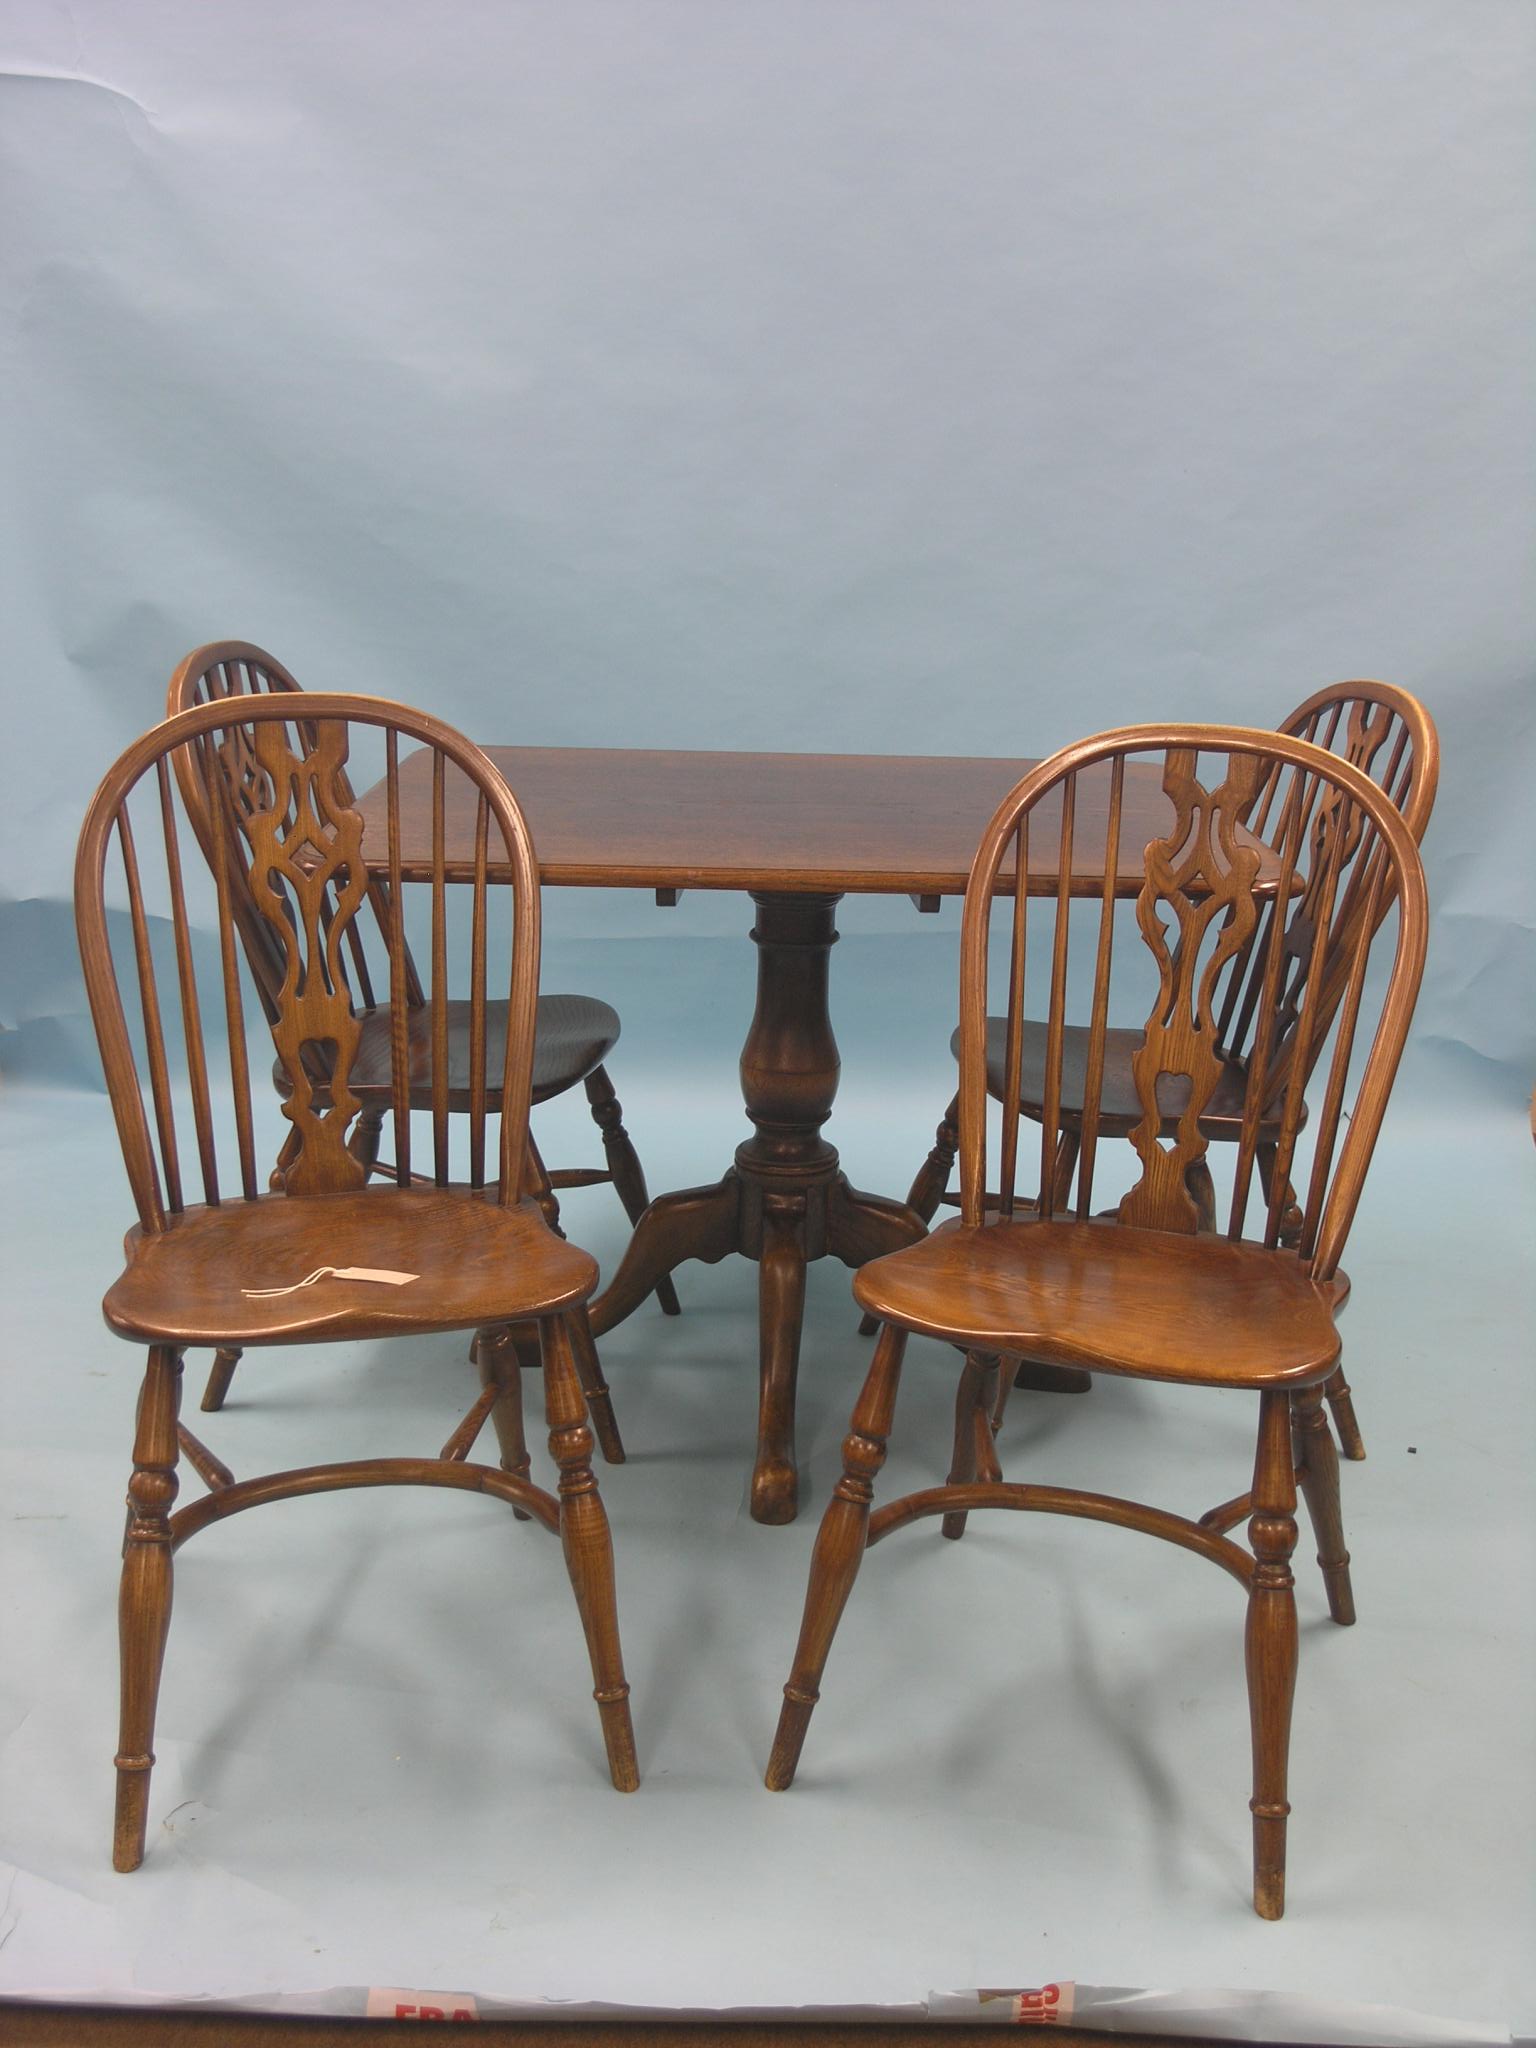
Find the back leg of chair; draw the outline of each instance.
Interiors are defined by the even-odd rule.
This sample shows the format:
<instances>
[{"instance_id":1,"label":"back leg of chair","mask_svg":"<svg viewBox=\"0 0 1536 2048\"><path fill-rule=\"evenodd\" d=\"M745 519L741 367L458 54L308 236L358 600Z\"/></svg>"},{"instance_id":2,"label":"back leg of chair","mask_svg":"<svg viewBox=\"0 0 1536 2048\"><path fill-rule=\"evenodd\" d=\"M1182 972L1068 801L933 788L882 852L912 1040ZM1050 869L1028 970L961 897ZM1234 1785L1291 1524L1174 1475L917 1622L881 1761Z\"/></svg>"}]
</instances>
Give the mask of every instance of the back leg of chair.
<instances>
[{"instance_id":1,"label":"back leg of chair","mask_svg":"<svg viewBox=\"0 0 1536 2048\"><path fill-rule=\"evenodd\" d=\"M1341 1452L1346 1459L1356 1462L1365 1460L1366 1450L1353 1406L1351 1389L1346 1382L1341 1363L1335 1369L1323 1389L1333 1416ZM1302 1224L1302 1214L1293 1189L1287 1181L1279 1233L1280 1244L1292 1248L1298 1242ZM1277 1156L1276 1146L1272 1142L1260 1144L1257 1149L1262 1191L1267 1205L1272 1199L1273 1177Z\"/></svg>"},{"instance_id":2,"label":"back leg of chair","mask_svg":"<svg viewBox=\"0 0 1536 2048\"><path fill-rule=\"evenodd\" d=\"M503 1324L477 1330L471 1351L483 1387L497 1386L500 1395L491 1413L500 1451L500 1466L505 1472L527 1479L531 1464L524 1429L521 1381L521 1366L511 1326ZM530 1519L526 1510L513 1507L513 1514L520 1520Z\"/></svg>"},{"instance_id":3,"label":"back leg of chair","mask_svg":"<svg viewBox=\"0 0 1536 2048\"><path fill-rule=\"evenodd\" d=\"M992 1416L997 1401L998 1355L968 1352L957 1388L954 1444L947 1484L963 1484L978 1478L996 1481L1001 1475L993 1437ZM942 1520L942 1535L956 1541L964 1535L969 1514L964 1510L947 1513Z\"/></svg>"},{"instance_id":4,"label":"back leg of chair","mask_svg":"<svg viewBox=\"0 0 1536 2048\"><path fill-rule=\"evenodd\" d=\"M949 1186L958 1151L958 1118L959 1098L957 1094L952 1100L936 1130L934 1145L918 1172L909 1191L906 1204L918 1213L925 1222L931 1222Z\"/></svg>"},{"instance_id":5,"label":"back leg of chair","mask_svg":"<svg viewBox=\"0 0 1536 2048\"><path fill-rule=\"evenodd\" d=\"M925 1223L931 1223L949 1186L958 1151L958 1114L959 1098L956 1094L936 1129L934 1145L918 1172L908 1193L907 1206L915 1210ZM860 1319L859 1334L866 1336L873 1335L879 1326L876 1318L867 1314Z\"/></svg>"},{"instance_id":6,"label":"back leg of chair","mask_svg":"<svg viewBox=\"0 0 1536 2048\"><path fill-rule=\"evenodd\" d=\"M1297 1625L1291 1557L1297 1540L1295 1475L1289 1395L1281 1390L1262 1393L1249 1533L1256 1565L1250 1583L1245 1643L1253 1758L1253 1857L1255 1910L1267 1920L1283 1917L1285 1885L1288 1751L1297 1661Z\"/></svg>"},{"instance_id":7,"label":"back leg of chair","mask_svg":"<svg viewBox=\"0 0 1536 2048\"><path fill-rule=\"evenodd\" d=\"M1293 1395L1293 1419L1295 1463L1318 1545L1318 1563L1322 1570L1331 1618L1340 1625L1351 1625L1356 1618L1349 1568L1349 1554L1344 1541L1337 1455L1322 1407L1323 1390L1315 1386Z\"/></svg>"},{"instance_id":8,"label":"back leg of chair","mask_svg":"<svg viewBox=\"0 0 1536 2048\"><path fill-rule=\"evenodd\" d=\"M242 1353L239 1348L223 1347L216 1351L200 1404L203 1412L217 1412L222 1408Z\"/></svg>"},{"instance_id":9,"label":"back leg of chair","mask_svg":"<svg viewBox=\"0 0 1536 2048\"><path fill-rule=\"evenodd\" d=\"M200 1404L202 1412L217 1412L222 1409L242 1353L239 1347L221 1347L216 1352ZM275 1193L282 1192L286 1170L298 1157L303 1142L296 1128L290 1126L268 1180L269 1189ZM358 1120L358 1130L369 1115L374 1115L373 1153L367 1162L370 1166L377 1153L381 1113L365 1112ZM354 1132L353 1146L358 1133Z\"/></svg>"},{"instance_id":10,"label":"back leg of chair","mask_svg":"<svg viewBox=\"0 0 1536 2048\"><path fill-rule=\"evenodd\" d=\"M618 1630L611 1535L591 1465L592 1437L573 1347L572 1318L552 1315L541 1323L550 1450L559 1469L559 1524L563 1550L587 1641L612 1783L623 1792L638 1788L639 1774Z\"/></svg>"},{"instance_id":11,"label":"back leg of chair","mask_svg":"<svg viewBox=\"0 0 1536 2048\"><path fill-rule=\"evenodd\" d=\"M531 1185L530 1191L539 1207L549 1228L562 1238L565 1234L561 1224L559 1203L551 1182L550 1176L538 1147L530 1132L527 1145Z\"/></svg>"},{"instance_id":12,"label":"back leg of chair","mask_svg":"<svg viewBox=\"0 0 1536 2048\"><path fill-rule=\"evenodd\" d=\"M622 1121L622 1108L604 1068L598 1065L586 1078L584 1086L592 1116L599 1128L612 1181L632 1225L636 1225L650 1202L642 1165ZM679 1315L680 1305L671 1276L666 1274L658 1281L654 1294L664 1314Z\"/></svg>"},{"instance_id":13,"label":"back leg of chair","mask_svg":"<svg viewBox=\"0 0 1536 2048\"><path fill-rule=\"evenodd\" d=\"M1088 1391L1092 1384L1091 1375L1080 1368L1020 1357L1009 1366L1015 1386L1024 1391L1079 1394ZM1059 1132L1053 1168L1052 1194L1053 1212L1059 1218L1067 1213L1081 1147L1081 1133L1071 1128ZM1002 1413L1000 1408L996 1418L1000 1427Z\"/></svg>"},{"instance_id":14,"label":"back leg of chair","mask_svg":"<svg viewBox=\"0 0 1536 2048\"><path fill-rule=\"evenodd\" d=\"M1323 1388L1332 1413L1341 1451L1346 1459L1357 1462L1365 1459L1366 1451L1353 1406L1351 1390L1344 1377L1342 1365L1338 1365Z\"/></svg>"},{"instance_id":15,"label":"back leg of chair","mask_svg":"<svg viewBox=\"0 0 1536 2048\"><path fill-rule=\"evenodd\" d=\"M857 1575L865 1547L874 1481L885 1461L907 1333L884 1324L843 1447L843 1473L835 1487L816 1539L802 1623L765 1780L769 1790L784 1790L792 1783L834 1635Z\"/></svg>"},{"instance_id":16,"label":"back leg of chair","mask_svg":"<svg viewBox=\"0 0 1536 2048\"><path fill-rule=\"evenodd\" d=\"M181 1353L171 1347L152 1347L138 1406L133 1472L128 1487L129 1517L120 1590L121 1690L113 1864L120 1873L136 1869L143 1861L158 1693L172 1605L173 1578L170 1512L177 1493L178 1418L182 1367Z\"/></svg>"},{"instance_id":17,"label":"back leg of chair","mask_svg":"<svg viewBox=\"0 0 1536 2048\"><path fill-rule=\"evenodd\" d=\"M605 1461L610 1464L625 1463L625 1453L586 1310L582 1308L567 1318L578 1373L595 1433Z\"/></svg>"},{"instance_id":18,"label":"back leg of chair","mask_svg":"<svg viewBox=\"0 0 1536 2048\"><path fill-rule=\"evenodd\" d=\"M375 1171L380 1147L384 1113L380 1108L364 1108L358 1116L348 1139L347 1150L362 1163L370 1175Z\"/></svg>"}]
</instances>

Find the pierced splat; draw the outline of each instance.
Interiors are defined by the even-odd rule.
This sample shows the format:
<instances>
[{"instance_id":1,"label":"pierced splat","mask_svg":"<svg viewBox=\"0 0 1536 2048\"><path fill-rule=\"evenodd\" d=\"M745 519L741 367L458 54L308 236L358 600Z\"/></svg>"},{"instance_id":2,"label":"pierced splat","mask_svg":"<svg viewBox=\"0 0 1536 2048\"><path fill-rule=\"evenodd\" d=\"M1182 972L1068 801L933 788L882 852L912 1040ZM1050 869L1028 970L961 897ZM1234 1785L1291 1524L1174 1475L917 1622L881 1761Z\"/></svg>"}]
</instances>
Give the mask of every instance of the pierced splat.
<instances>
[{"instance_id":1,"label":"pierced splat","mask_svg":"<svg viewBox=\"0 0 1536 2048\"><path fill-rule=\"evenodd\" d=\"M1186 1182L1190 1168L1202 1162L1208 1145L1198 1125L1223 1073L1214 998L1228 964L1246 945L1256 920L1253 889L1261 858L1258 847L1237 837L1258 792L1261 763L1253 756L1233 755L1222 786L1208 795L1196 778L1197 755L1190 749L1169 749L1162 784L1176 807L1173 832L1147 848L1144 885L1137 902L1137 921L1158 966L1160 989L1131 1068L1143 1116L1130 1138L1143 1164L1142 1176L1118 1207L1122 1223L1194 1234L1201 1227L1200 1209ZM1166 1116L1158 1101L1164 1076L1187 1077L1189 1092L1171 1146L1159 1140ZM1171 947L1164 907L1172 913L1178 936ZM1205 941L1214 927L1217 941L1208 951Z\"/></svg>"},{"instance_id":2,"label":"pierced splat","mask_svg":"<svg viewBox=\"0 0 1536 2048\"><path fill-rule=\"evenodd\" d=\"M227 801L248 850L250 895L268 930L281 975L270 1020L274 1044L291 1088L282 1106L299 1142L299 1154L285 1170L284 1186L292 1194L336 1193L365 1185L367 1167L346 1148L347 1131L361 1104L346 1085L360 1035L341 948L368 893L368 879L361 857L362 826L345 774L347 727L327 720L309 723L301 736L309 751L294 752L290 728L275 720L252 728L232 728L218 751Z\"/></svg>"}]
</instances>

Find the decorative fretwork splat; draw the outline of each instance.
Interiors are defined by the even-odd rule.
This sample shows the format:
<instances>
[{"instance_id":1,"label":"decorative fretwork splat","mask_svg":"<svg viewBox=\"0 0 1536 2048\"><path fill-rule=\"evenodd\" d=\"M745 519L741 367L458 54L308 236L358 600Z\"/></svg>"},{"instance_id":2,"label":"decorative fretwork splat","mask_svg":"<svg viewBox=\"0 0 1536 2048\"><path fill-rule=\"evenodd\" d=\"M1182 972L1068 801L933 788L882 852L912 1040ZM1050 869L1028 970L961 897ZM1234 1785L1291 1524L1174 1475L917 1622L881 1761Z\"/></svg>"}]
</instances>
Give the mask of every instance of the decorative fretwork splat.
<instances>
[{"instance_id":1,"label":"decorative fretwork splat","mask_svg":"<svg viewBox=\"0 0 1536 2048\"><path fill-rule=\"evenodd\" d=\"M1364 910L1370 862L1361 858L1368 819L1347 792L1334 785L1320 791L1306 830L1300 892L1287 918L1283 935L1264 1107L1268 1109L1288 1077L1307 991L1321 946L1346 965L1353 949L1355 923ZM1393 730L1402 730L1390 706L1357 702L1351 706L1343 751L1345 759L1368 774ZM1324 1030L1343 988L1334 973L1314 1004L1313 1026ZM1292 800L1303 802L1310 780L1305 774L1297 776ZM1397 764L1395 755L1387 770L1390 777Z\"/></svg>"},{"instance_id":2,"label":"decorative fretwork splat","mask_svg":"<svg viewBox=\"0 0 1536 2048\"><path fill-rule=\"evenodd\" d=\"M1176 810L1173 831L1148 846L1136 917L1159 971L1159 992L1131 1067L1143 1118L1130 1137L1143 1165L1142 1176L1118 1207L1123 1223L1194 1234L1201 1226L1200 1210L1186 1183L1190 1168L1203 1160L1207 1144L1198 1126L1223 1071L1213 1004L1224 970L1250 937L1255 919L1253 887L1261 856L1258 846L1237 836L1257 794L1261 764L1252 756L1230 756L1227 778L1209 795L1195 777L1197 756L1189 749L1169 749L1162 783ZM1190 1088L1171 1146L1160 1140L1165 1117L1158 1100L1164 1076L1186 1077ZM1215 943L1205 944L1214 927Z\"/></svg>"},{"instance_id":3,"label":"decorative fretwork splat","mask_svg":"<svg viewBox=\"0 0 1536 2048\"><path fill-rule=\"evenodd\" d=\"M291 1089L282 1105L301 1147L283 1176L288 1193L327 1193L362 1187L366 1168L346 1147L347 1131L361 1104L346 1086L360 1032L344 966L343 945L367 893L368 879L361 855L362 826L345 773L347 729L335 721L307 721L297 737L307 752L294 752L294 728L273 720L245 728L233 727L222 738L219 754L229 800L248 851L250 895L269 932L282 978L273 995L272 1036Z\"/></svg>"}]
</instances>

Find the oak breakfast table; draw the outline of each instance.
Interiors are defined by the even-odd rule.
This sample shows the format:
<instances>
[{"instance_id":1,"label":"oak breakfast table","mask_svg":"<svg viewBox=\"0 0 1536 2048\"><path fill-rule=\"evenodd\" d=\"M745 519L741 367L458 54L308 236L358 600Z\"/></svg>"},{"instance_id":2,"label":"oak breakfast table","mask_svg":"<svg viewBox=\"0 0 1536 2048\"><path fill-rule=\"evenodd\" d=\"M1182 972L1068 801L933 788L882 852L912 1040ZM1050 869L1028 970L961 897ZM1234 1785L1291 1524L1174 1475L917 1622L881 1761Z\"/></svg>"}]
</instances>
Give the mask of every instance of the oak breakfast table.
<instances>
[{"instance_id":1,"label":"oak breakfast table","mask_svg":"<svg viewBox=\"0 0 1536 2048\"><path fill-rule=\"evenodd\" d=\"M928 1227L904 1202L854 1188L821 1131L832 1110L841 1068L827 998L836 906L844 894L910 895L920 910L937 910L942 897L961 895L984 824L1033 761L1017 759L488 746L485 750L513 789L528 821L545 886L647 889L668 905L685 889L736 890L752 896L758 967L756 1007L740 1057L741 1085L750 1132L717 1182L657 1196L642 1215L621 1263L590 1313L598 1336L625 1318L681 1262L740 1253L759 1264L760 1404L750 1512L762 1523L789 1523L797 1510L794 1412L807 1263L831 1254L850 1267L918 1240ZM1141 889L1143 848L1171 827L1173 810L1154 771L1132 769L1125 783L1118 894ZM400 763L401 876L407 882L431 877L430 757L423 751ZM450 789L444 823L448 877L474 879L474 803L461 783L457 806ZM1073 892L1098 895L1104 887L1104 843L1080 827L1073 841ZM1047 814L1033 825L1042 887L1055 888L1057 849ZM383 789L362 798L365 845L385 834Z\"/></svg>"}]
</instances>

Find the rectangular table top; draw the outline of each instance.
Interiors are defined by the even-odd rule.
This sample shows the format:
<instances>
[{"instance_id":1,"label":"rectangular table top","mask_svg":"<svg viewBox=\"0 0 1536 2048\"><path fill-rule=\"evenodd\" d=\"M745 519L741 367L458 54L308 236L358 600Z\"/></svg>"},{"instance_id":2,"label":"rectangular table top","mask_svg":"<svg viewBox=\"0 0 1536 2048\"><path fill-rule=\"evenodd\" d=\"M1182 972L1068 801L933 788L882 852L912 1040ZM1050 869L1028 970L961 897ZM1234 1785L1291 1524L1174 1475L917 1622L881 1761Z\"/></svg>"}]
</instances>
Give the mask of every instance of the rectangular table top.
<instances>
[{"instance_id":1,"label":"rectangular table top","mask_svg":"<svg viewBox=\"0 0 1536 2048\"><path fill-rule=\"evenodd\" d=\"M861 892L933 896L962 894L982 831L999 802L1035 763L1027 759L510 747L486 747L527 816L545 884L576 886L753 890L781 893ZM1156 768L1134 763L1126 777L1118 890L1131 895L1141 889L1143 848L1170 829L1173 814ZM424 751L401 760L401 835L404 878L417 881L430 875L430 756ZM464 880L473 874L473 803L465 784L450 777L445 826L449 875ZM1082 798L1074 844L1074 892L1088 894L1102 889L1105 850L1102 832ZM1057 797L1031 823L1043 888L1055 889ZM376 845L384 838L384 793L378 788L362 799L366 835ZM1079 791L1086 789L1103 768L1083 772Z\"/></svg>"}]
</instances>

